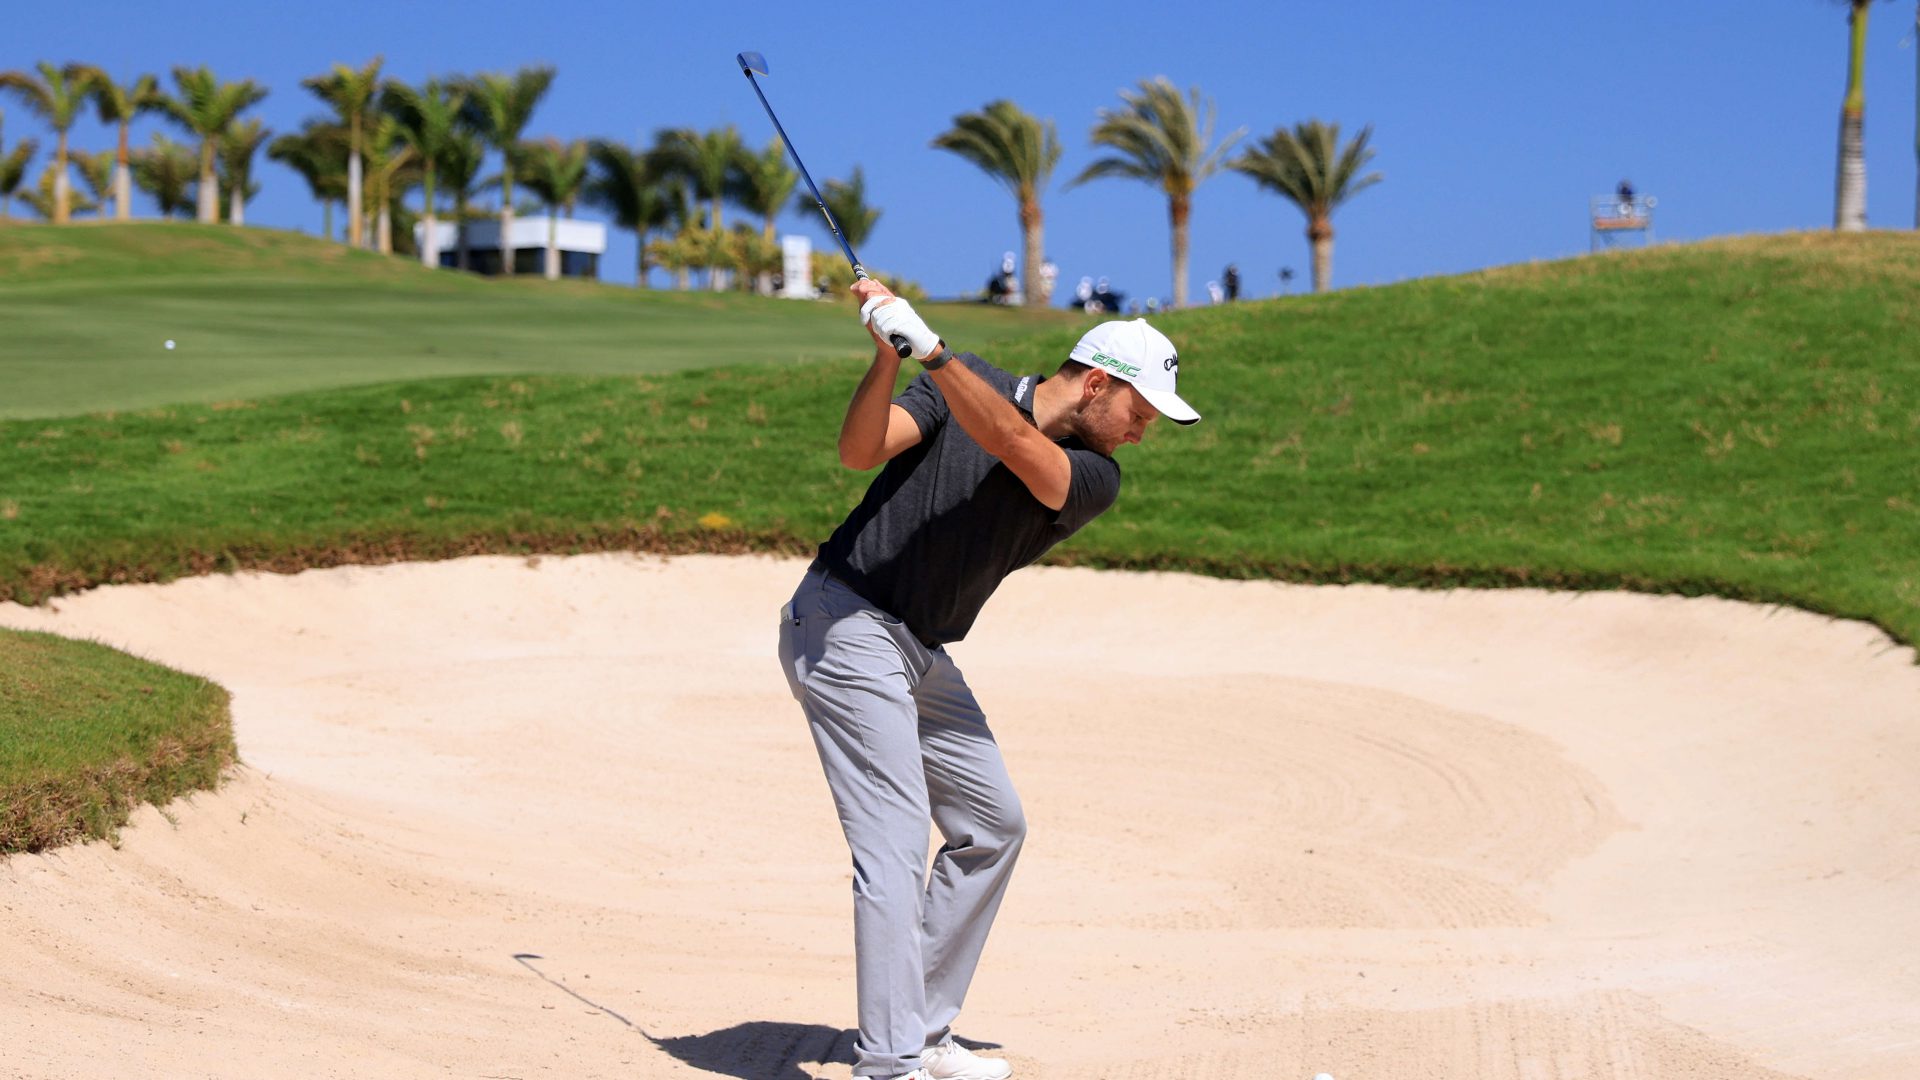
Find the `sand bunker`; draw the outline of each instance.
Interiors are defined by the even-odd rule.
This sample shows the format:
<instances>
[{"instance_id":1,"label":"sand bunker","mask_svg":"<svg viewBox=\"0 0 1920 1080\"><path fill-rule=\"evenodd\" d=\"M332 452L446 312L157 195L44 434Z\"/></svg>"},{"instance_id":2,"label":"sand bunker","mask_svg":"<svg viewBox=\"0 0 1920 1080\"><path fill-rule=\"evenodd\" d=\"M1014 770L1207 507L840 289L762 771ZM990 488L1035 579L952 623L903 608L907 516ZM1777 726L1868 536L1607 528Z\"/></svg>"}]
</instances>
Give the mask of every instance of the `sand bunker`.
<instances>
[{"instance_id":1,"label":"sand bunker","mask_svg":"<svg viewBox=\"0 0 1920 1080\"><path fill-rule=\"evenodd\" d=\"M1012 577L956 656L992 717L1031 820L1031 837L962 1022L962 1035L1003 1044L1020 1077L1661 1078L1912 1078L1920 1069L1920 666L1871 627L1718 600L1304 587L1045 569ZM99 843L0 863L0 1073L39 1077L847 1077L853 1000L847 861L816 760L773 658L776 611L802 571L793 560L590 556L245 575L99 590L38 611L0 605L0 624L94 637L228 685L245 767L221 792L139 814L117 850Z\"/></svg>"}]
</instances>

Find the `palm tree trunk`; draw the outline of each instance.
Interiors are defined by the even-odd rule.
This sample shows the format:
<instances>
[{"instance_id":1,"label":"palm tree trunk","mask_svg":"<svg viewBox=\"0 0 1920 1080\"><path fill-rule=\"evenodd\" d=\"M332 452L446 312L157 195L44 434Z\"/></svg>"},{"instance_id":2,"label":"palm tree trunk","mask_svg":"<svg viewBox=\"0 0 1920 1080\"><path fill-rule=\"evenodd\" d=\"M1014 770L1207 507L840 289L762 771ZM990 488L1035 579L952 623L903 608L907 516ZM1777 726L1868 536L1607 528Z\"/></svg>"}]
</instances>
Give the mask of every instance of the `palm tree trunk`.
<instances>
[{"instance_id":1,"label":"palm tree trunk","mask_svg":"<svg viewBox=\"0 0 1920 1080\"><path fill-rule=\"evenodd\" d=\"M510 168L503 164L502 181L501 232L499 242L501 257L501 274L510 276L514 273L513 262L513 252L510 235L513 218L512 195L512 184Z\"/></svg>"},{"instance_id":2,"label":"palm tree trunk","mask_svg":"<svg viewBox=\"0 0 1920 1080\"><path fill-rule=\"evenodd\" d=\"M755 291L761 296L771 296L773 292L773 270L764 270L757 273L755 279ZM777 240L774 214L768 213L763 224L763 237L776 254L779 250Z\"/></svg>"},{"instance_id":3,"label":"palm tree trunk","mask_svg":"<svg viewBox=\"0 0 1920 1080\"><path fill-rule=\"evenodd\" d=\"M1169 207L1170 213L1173 281L1172 286L1172 306L1176 308L1186 307L1187 298L1188 250L1189 245L1188 226L1190 215L1190 197L1183 195L1170 196Z\"/></svg>"},{"instance_id":4,"label":"palm tree trunk","mask_svg":"<svg viewBox=\"0 0 1920 1080\"><path fill-rule=\"evenodd\" d=\"M235 183L229 197L229 211L228 215L229 223L234 226L244 226L244 197L241 183Z\"/></svg>"},{"instance_id":5,"label":"palm tree trunk","mask_svg":"<svg viewBox=\"0 0 1920 1080\"><path fill-rule=\"evenodd\" d=\"M729 283L729 271L716 265L708 265L708 283L710 291L724 291ZM725 235L722 225L722 199L716 195L711 201L712 226L715 237L723 240Z\"/></svg>"},{"instance_id":6,"label":"palm tree trunk","mask_svg":"<svg viewBox=\"0 0 1920 1080\"><path fill-rule=\"evenodd\" d=\"M70 195L68 179L68 135L64 129L58 132L57 151L55 161L54 194L54 213L53 220L55 224L66 223L70 217Z\"/></svg>"},{"instance_id":7,"label":"palm tree trunk","mask_svg":"<svg viewBox=\"0 0 1920 1080\"><path fill-rule=\"evenodd\" d=\"M637 289L647 289L650 266L647 254L647 238L645 229L636 229L636 236L638 245L637 258L637 272L635 285Z\"/></svg>"},{"instance_id":8,"label":"palm tree trunk","mask_svg":"<svg viewBox=\"0 0 1920 1080\"><path fill-rule=\"evenodd\" d=\"M1045 285L1040 269L1044 259L1044 226L1042 214L1037 198L1022 196L1019 215L1023 235L1025 298L1026 306L1036 308L1046 305Z\"/></svg>"},{"instance_id":9,"label":"palm tree trunk","mask_svg":"<svg viewBox=\"0 0 1920 1080\"><path fill-rule=\"evenodd\" d=\"M1334 231L1328 218L1316 216L1311 223L1308 232L1312 255L1312 290L1317 293L1331 290L1333 245Z\"/></svg>"},{"instance_id":10,"label":"palm tree trunk","mask_svg":"<svg viewBox=\"0 0 1920 1080\"><path fill-rule=\"evenodd\" d=\"M333 205L332 200L323 200L323 235L326 240L331 241L333 237Z\"/></svg>"},{"instance_id":11,"label":"palm tree trunk","mask_svg":"<svg viewBox=\"0 0 1920 1080\"><path fill-rule=\"evenodd\" d=\"M544 262L544 277L551 282L559 279L559 262L557 244L557 229L558 211L551 204L548 208L549 221Z\"/></svg>"},{"instance_id":12,"label":"palm tree trunk","mask_svg":"<svg viewBox=\"0 0 1920 1080\"><path fill-rule=\"evenodd\" d=\"M129 121L121 120L118 126L118 142L114 180L115 216L118 221L129 221L131 216L131 173L129 161Z\"/></svg>"},{"instance_id":13,"label":"palm tree trunk","mask_svg":"<svg viewBox=\"0 0 1920 1080\"><path fill-rule=\"evenodd\" d=\"M364 245L363 171L361 152L361 119L357 113L350 119L350 152L348 164L348 195L347 199L348 233L348 244L357 250Z\"/></svg>"},{"instance_id":14,"label":"palm tree trunk","mask_svg":"<svg viewBox=\"0 0 1920 1080\"><path fill-rule=\"evenodd\" d=\"M439 249L436 232L434 177L434 167L431 157L425 162L424 185L424 222L420 254L423 265L435 268L439 265Z\"/></svg>"},{"instance_id":15,"label":"palm tree trunk","mask_svg":"<svg viewBox=\"0 0 1920 1080\"><path fill-rule=\"evenodd\" d=\"M1852 31L1846 95L1843 105L1840 129L1838 171L1836 182L1835 229L1843 231L1863 231L1866 227L1866 175L1864 161L1864 100L1863 75L1867 22L1867 0L1852 0L1850 19Z\"/></svg>"},{"instance_id":16,"label":"palm tree trunk","mask_svg":"<svg viewBox=\"0 0 1920 1080\"><path fill-rule=\"evenodd\" d=\"M462 271L470 271L470 260L467 236L468 209L466 195L457 192L456 203L456 268Z\"/></svg>"},{"instance_id":17,"label":"palm tree trunk","mask_svg":"<svg viewBox=\"0 0 1920 1080\"><path fill-rule=\"evenodd\" d=\"M213 137L209 135L202 139L201 160L197 195L196 218L199 223L217 223L219 215L218 208L218 187L213 164L214 152Z\"/></svg>"},{"instance_id":18,"label":"palm tree trunk","mask_svg":"<svg viewBox=\"0 0 1920 1080\"><path fill-rule=\"evenodd\" d=\"M375 247L379 254L392 255L391 224L391 200L390 193L391 175L383 172L375 186L375 195L378 206L375 228Z\"/></svg>"}]
</instances>

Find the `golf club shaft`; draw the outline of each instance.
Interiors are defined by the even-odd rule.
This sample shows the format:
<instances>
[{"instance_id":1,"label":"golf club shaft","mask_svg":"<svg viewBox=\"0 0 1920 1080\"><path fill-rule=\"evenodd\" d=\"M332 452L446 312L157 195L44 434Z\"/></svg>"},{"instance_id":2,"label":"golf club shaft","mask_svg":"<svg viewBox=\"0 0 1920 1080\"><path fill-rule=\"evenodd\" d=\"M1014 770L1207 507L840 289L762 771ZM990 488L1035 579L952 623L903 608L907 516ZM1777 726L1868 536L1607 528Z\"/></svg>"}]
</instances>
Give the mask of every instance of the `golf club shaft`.
<instances>
[{"instance_id":1,"label":"golf club shaft","mask_svg":"<svg viewBox=\"0 0 1920 1080\"><path fill-rule=\"evenodd\" d=\"M830 230L840 245L854 273L856 281L870 277L863 268L801 160L793 141L787 135L749 68L743 66L742 70L763 106L802 177L807 184ZM899 357L904 358L911 354L911 346L903 336L890 334L890 341Z\"/></svg>"}]
</instances>

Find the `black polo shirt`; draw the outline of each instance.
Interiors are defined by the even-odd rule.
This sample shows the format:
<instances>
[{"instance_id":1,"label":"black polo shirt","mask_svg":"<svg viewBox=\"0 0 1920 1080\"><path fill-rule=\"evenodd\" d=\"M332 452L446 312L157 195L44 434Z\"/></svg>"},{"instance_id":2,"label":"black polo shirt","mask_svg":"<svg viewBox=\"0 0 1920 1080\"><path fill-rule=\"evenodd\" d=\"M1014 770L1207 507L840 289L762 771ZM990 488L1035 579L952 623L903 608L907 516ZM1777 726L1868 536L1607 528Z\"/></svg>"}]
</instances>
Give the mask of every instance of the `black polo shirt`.
<instances>
[{"instance_id":1,"label":"black polo shirt","mask_svg":"<svg viewBox=\"0 0 1920 1080\"><path fill-rule=\"evenodd\" d=\"M893 400L916 420L923 439L887 462L856 507L819 550L818 562L872 604L902 620L917 637L929 646L962 640L1001 579L1027 565L1111 506L1120 491L1120 468L1115 461L1071 437L1058 441L1072 465L1067 501L1058 512L1044 506L1009 468L984 450L954 419L942 392L924 372ZM1009 375L969 352L955 357L1015 405L1031 422L1034 390L1043 377Z\"/></svg>"}]
</instances>

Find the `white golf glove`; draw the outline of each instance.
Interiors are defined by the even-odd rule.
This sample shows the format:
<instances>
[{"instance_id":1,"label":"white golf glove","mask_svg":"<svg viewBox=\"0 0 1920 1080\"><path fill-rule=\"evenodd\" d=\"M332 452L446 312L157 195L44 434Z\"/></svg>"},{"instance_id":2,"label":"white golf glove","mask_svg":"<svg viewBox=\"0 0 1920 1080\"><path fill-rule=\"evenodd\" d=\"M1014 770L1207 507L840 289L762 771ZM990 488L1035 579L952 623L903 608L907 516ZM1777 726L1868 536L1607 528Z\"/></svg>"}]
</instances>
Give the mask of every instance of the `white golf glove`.
<instances>
[{"instance_id":1,"label":"white golf glove","mask_svg":"<svg viewBox=\"0 0 1920 1080\"><path fill-rule=\"evenodd\" d=\"M869 325L885 340L897 335L908 341L913 359L923 360L938 351L940 339L913 310L906 301L897 297L875 297L866 301L861 308L862 321Z\"/></svg>"}]
</instances>

